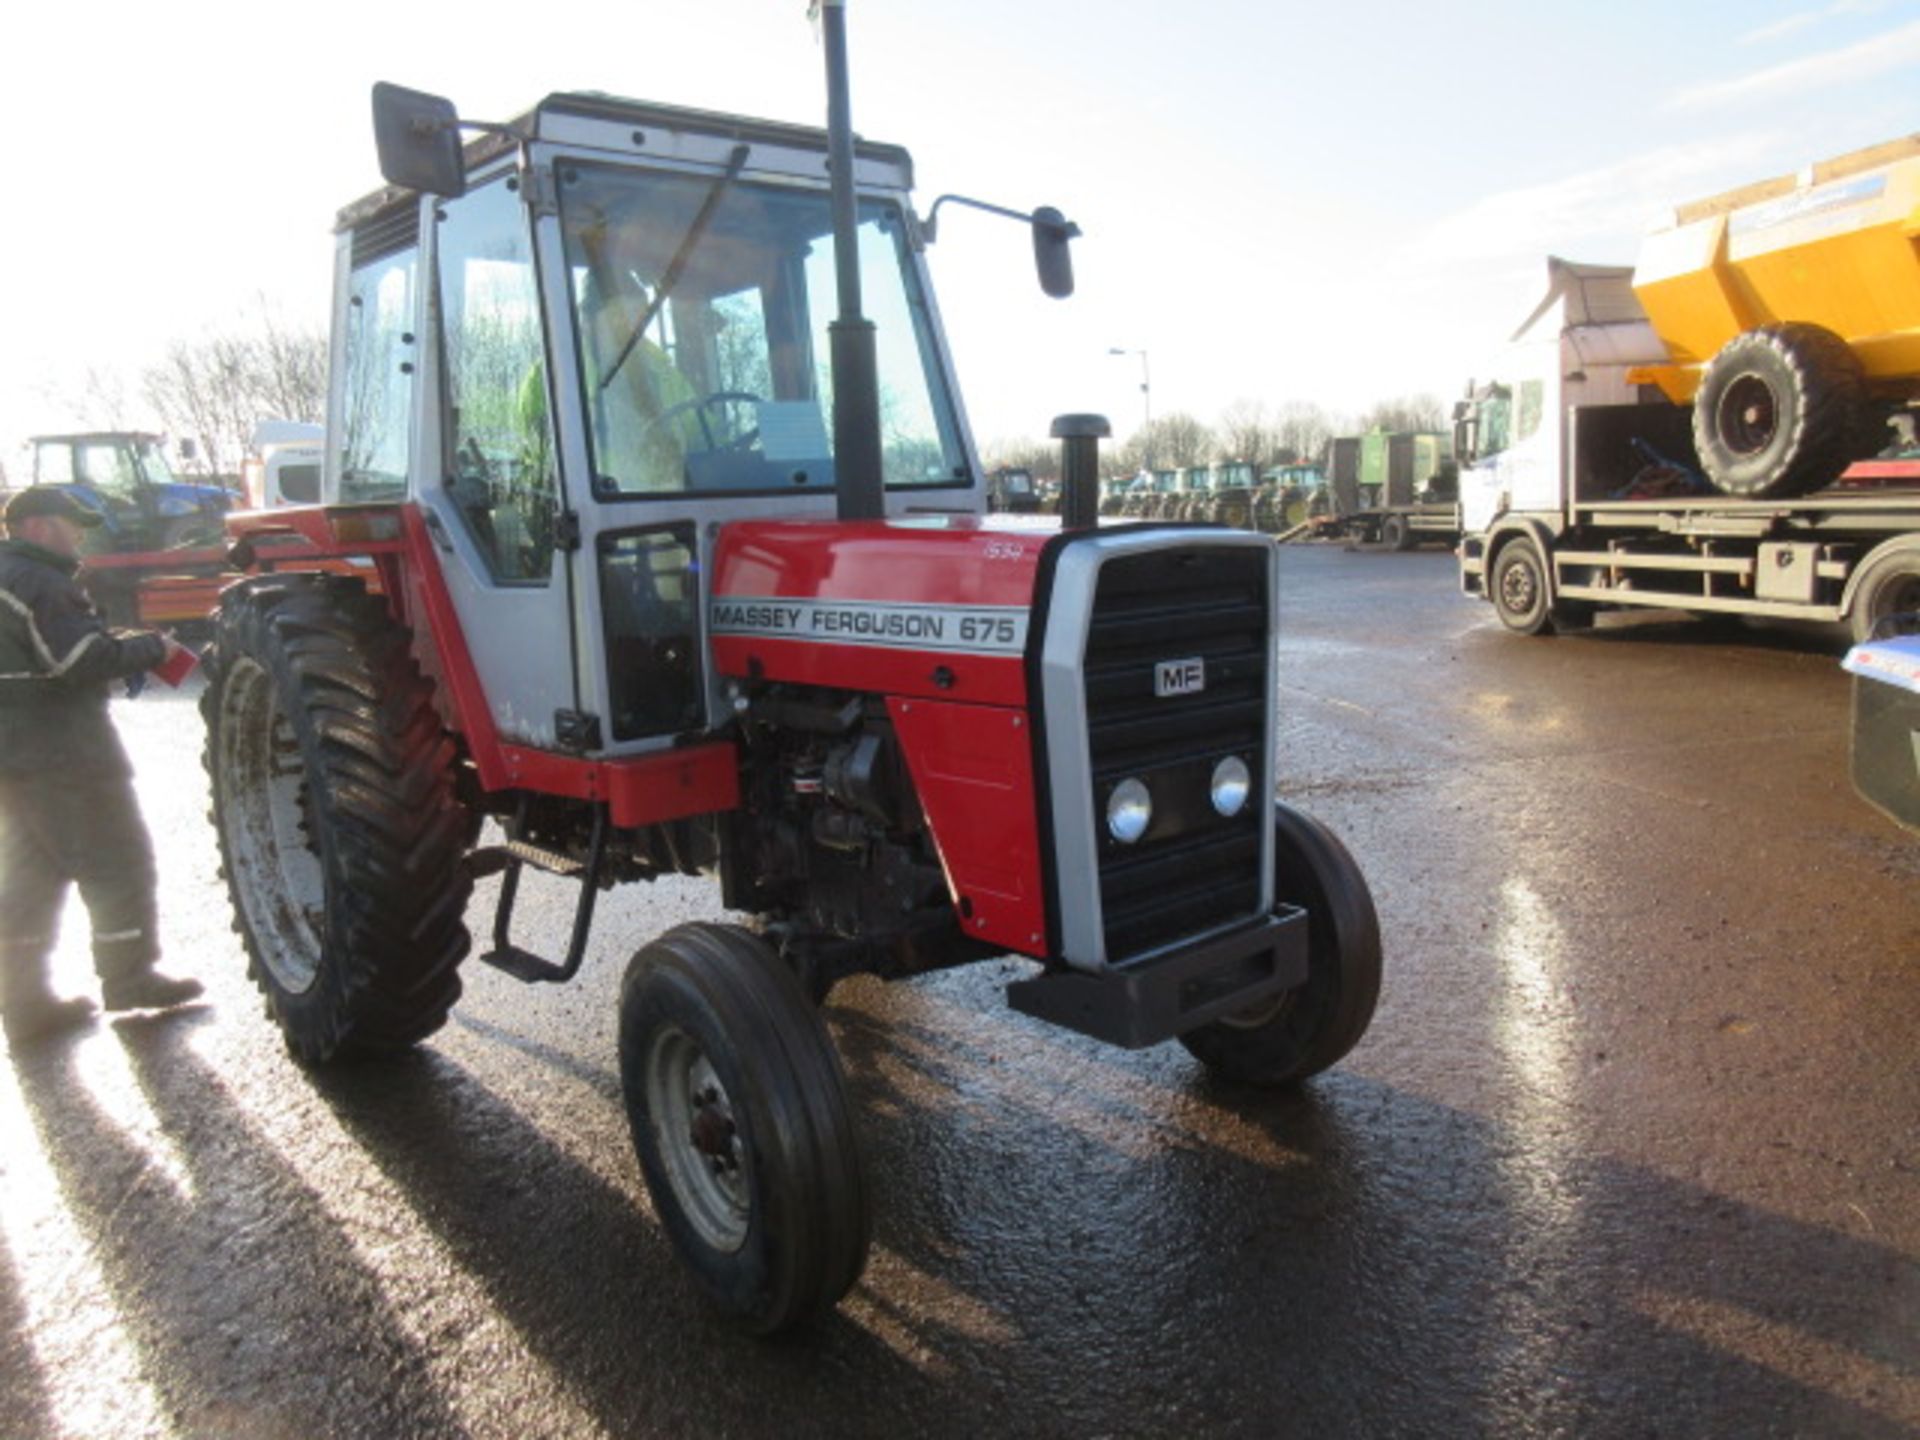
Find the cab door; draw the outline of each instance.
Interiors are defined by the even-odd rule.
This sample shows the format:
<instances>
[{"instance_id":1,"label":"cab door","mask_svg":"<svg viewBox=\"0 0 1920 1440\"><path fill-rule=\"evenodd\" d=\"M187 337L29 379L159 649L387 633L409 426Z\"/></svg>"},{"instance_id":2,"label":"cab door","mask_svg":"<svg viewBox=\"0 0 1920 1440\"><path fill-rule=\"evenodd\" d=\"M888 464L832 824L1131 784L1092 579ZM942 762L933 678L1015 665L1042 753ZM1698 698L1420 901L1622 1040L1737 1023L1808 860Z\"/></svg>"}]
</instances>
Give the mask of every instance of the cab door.
<instances>
[{"instance_id":1,"label":"cab door","mask_svg":"<svg viewBox=\"0 0 1920 1440\"><path fill-rule=\"evenodd\" d=\"M431 281L425 317L439 343L423 347L430 359L421 387L428 414L415 463L416 491L500 739L543 749L598 749L602 743L581 715L572 597L575 581L569 516L563 503L548 395L549 373L529 215L511 170L478 181L459 199L433 201L425 208Z\"/></svg>"}]
</instances>

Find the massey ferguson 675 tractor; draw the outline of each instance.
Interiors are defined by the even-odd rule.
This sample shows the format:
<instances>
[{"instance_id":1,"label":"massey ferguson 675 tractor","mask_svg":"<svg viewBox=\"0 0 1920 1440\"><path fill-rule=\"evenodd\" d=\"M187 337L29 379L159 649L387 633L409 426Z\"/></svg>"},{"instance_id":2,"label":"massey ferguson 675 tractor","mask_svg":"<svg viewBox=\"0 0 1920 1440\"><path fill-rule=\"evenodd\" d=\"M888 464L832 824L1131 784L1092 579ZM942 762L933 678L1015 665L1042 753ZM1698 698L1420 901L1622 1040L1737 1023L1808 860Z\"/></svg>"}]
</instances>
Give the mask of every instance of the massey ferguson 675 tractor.
<instances>
[{"instance_id":1,"label":"massey ferguson 675 tractor","mask_svg":"<svg viewBox=\"0 0 1920 1440\"><path fill-rule=\"evenodd\" d=\"M854 139L847 122L841 3L827 0L828 131L565 93L463 148L447 102L382 85L374 101L386 188L341 214L324 503L235 517L235 559L252 572L224 592L203 700L219 843L251 970L294 1055L314 1066L409 1047L442 1025L457 997L474 878L500 876L488 963L525 982L566 981L583 962L596 894L617 882L709 873L746 924L685 924L641 945L626 971L618 1018L621 1079L635 1147L661 1223L708 1291L756 1330L774 1330L832 1306L862 1272L869 1204L848 1096L818 1001L848 974L900 977L1009 952L1039 963L1007 991L1014 1009L1128 1047L1177 1038L1209 1068L1256 1085L1286 1085L1334 1064L1366 1030L1380 983L1378 923L1363 876L1332 834L1275 799L1275 553L1268 538L1210 526L1096 525L1098 418L1064 417L1065 507L1059 532L994 527L922 259L931 226L911 209L908 155ZM512 927L517 881L529 867L579 881L578 915L559 962L530 953ZM1028 219L1046 288L1070 290L1063 217L1044 209Z\"/></svg>"}]
</instances>

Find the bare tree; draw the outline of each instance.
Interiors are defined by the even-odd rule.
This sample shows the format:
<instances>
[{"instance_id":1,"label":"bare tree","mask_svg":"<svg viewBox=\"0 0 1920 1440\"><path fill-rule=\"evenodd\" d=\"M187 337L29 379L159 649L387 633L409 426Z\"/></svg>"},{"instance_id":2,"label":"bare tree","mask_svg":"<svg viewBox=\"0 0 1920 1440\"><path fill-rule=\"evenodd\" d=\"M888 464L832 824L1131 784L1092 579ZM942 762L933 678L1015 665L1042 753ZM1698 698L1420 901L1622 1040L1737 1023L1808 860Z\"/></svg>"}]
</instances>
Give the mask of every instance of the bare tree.
<instances>
[{"instance_id":1,"label":"bare tree","mask_svg":"<svg viewBox=\"0 0 1920 1440\"><path fill-rule=\"evenodd\" d=\"M989 471L1005 468L1028 470L1037 480L1055 481L1059 476L1059 443L1040 440L1000 438L990 443L983 451L983 461Z\"/></svg>"},{"instance_id":2,"label":"bare tree","mask_svg":"<svg viewBox=\"0 0 1920 1440\"><path fill-rule=\"evenodd\" d=\"M1215 445L1213 433L1207 427L1192 416L1183 412L1177 412L1159 417L1147 428L1154 467L1188 467L1206 464L1210 461Z\"/></svg>"},{"instance_id":3,"label":"bare tree","mask_svg":"<svg viewBox=\"0 0 1920 1440\"><path fill-rule=\"evenodd\" d=\"M1282 406L1276 424L1276 463L1309 463L1317 461L1336 429L1334 418L1319 406L1310 402L1292 401Z\"/></svg>"},{"instance_id":4,"label":"bare tree","mask_svg":"<svg viewBox=\"0 0 1920 1440\"><path fill-rule=\"evenodd\" d=\"M1359 430L1382 429L1398 433L1405 432L1438 431L1445 427L1446 412L1440 400L1429 392L1396 397L1379 402L1363 415L1359 422Z\"/></svg>"},{"instance_id":5,"label":"bare tree","mask_svg":"<svg viewBox=\"0 0 1920 1440\"><path fill-rule=\"evenodd\" d=\"M1240 397L1223 411L1215 428L1218 445L1218 458L1250 462L1257 470L1273 462L1279 445L1278 432L1261 402Z\"/></svg>"},{"instance_id":6,"label":"bare tree","mask_svg":"<svg viewBox=\"0 0 1920 1440\"><path fill-rule=\"evenodd\" d=\"M256 314L244 328L172 344L161 362L144 370L140 386L148 404L175 438L194 440L198 452L191 466L207 473L237 474L256 423L265 417L300 418L321 415L325 410L327 355L325 336L316 328L290 327L278 319L262 298Z\"/></svg>"}]
</instances>

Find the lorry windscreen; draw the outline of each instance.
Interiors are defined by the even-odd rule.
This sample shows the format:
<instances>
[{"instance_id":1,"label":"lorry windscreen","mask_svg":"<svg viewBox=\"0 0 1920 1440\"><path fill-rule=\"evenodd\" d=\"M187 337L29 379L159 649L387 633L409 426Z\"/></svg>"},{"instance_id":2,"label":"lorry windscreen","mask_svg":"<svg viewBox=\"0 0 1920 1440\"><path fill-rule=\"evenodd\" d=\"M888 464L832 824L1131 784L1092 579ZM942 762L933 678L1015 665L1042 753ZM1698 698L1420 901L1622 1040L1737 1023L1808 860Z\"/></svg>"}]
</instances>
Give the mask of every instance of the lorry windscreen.
<instances>
[{"instance_id":1,"label":"lorry windscreen","mask_svg":"<svg viewBox=\"0 0 1920 1440\"><path fill-rule=\"evenodd\" d=\"M708 492L781 492L832 488L832 389L827 328L838 312L827 192L738 183L716 188L715 178L569 162L560 168L561 219L576 322L575 336L596 488L605 498ZM932 319L908 252L904 220L897 206L869 199L861 202L859 231L865 315L876 324L884 480L891 488L969 485L966 456L940 364Z\"/></svg>"}]
</instances>

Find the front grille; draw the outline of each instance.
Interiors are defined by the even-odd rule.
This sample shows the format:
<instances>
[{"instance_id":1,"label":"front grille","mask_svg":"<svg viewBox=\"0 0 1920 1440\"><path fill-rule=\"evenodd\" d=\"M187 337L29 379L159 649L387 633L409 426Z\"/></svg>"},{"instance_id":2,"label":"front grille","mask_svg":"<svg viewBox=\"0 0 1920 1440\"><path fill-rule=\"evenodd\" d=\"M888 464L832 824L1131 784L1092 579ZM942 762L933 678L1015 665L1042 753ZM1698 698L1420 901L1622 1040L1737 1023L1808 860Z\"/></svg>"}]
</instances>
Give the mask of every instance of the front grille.
<instances>
[{"instance_id":1,"label":"front grille","mask_svg":"<svg viewBox=\"0 0 1920 1440\"><path fill-rule=\"evenodd\" d=\"M1262 546L1186 545L1112 557L1100 569L1085 650L1085 703L1102 923L1108 964L1121 963L1171 943L1257 914L1262 906L1263 796L1271 789L1266 722L1272 687L1268 553ZM1154 819L1140 841L1123 845L1110 837L1104 819L1111 790L1129 776L1144 781L1154 799ZM1222 819L1210 805L1209 786L1215 764L1231 754L1246 762L1253 778L1248 801L1238 815ZM1155 676L1160 663L1196 659L1204 666L1205 687L1191 694L1156 695Z\"/></svg>"}]
</instances>

